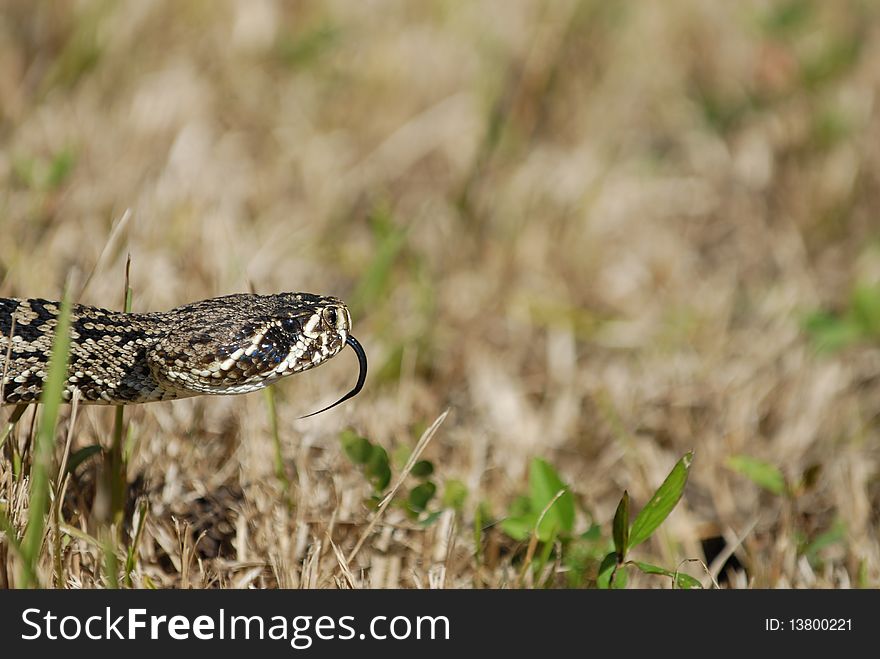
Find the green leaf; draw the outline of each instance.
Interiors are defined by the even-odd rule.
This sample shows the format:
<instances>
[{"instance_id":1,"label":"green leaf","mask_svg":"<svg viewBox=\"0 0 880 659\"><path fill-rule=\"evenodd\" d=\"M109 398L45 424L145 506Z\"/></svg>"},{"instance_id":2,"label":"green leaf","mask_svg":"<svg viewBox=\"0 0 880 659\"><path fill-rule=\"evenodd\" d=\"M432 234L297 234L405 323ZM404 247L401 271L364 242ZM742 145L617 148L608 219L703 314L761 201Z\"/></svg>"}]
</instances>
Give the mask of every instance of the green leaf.
<instances>
[{"instance_id":1,"label":"green leaf","mask_svg":"<svg viewBox=\"0 0 880 659\"><path fill-rule=\"evenodd\" d=\"M859 341L863 338L862 327L850 317L842 317L826 312L817 312L807 317L804 323L804 329L811 336L812 342L817 351L827 353L839 350Z\"/></svg>"},{"instance_id":2,"label":"green leaf","mask_svg":"<svg viewBox=\"0 0 880 659\"><path fill-rule=\"evenodd\" d=\"M522 495L518 495L513 500L510 505L508 512L508 516L513 517L530 515L532 512L532 508L531 499Z\"/></svg>"},{"instance_id":3,"label":"green leaf","mask_svg":"<svg viewBox=\"0 0 880 659\"><path fill-rule=\"evenodd\" d=\"M536 515L532 514L508 517L501 521L500 527L503 532L515 540L520 541L524 541L530 537L535 526L537 519Z\"/></svg>"},{"instance_id":4,"label":"green leaf","mask_svg":"<svg viewBox=\"0 0 880 659\"><path fill-rule=\"evenodd\" d=\"M679 572L676 576L676 584L679 589L702 589L703 587L699 580L686 573Z\"/></svg>"},{"instance_id":5,"label":"green leaf","mask_svg":"<svg viewBox=\"0 0 880 659\"><path fill-rule=\"evenodd\" d=\"M726 466L751 480L759 486L777 495L786 494L787 488L784 476L778 468L772 464L744 454L729 456L726 462Z\"/></svg>"},{"instance_id":6,"label":"green leaf","mask_svg":"<svg viewBox=\"0 0 880 659\"><path fill-rule=\"evenodd\" d=\"M393 450L391 454L391 461L394 466L399 469L402 470L407 463L412 452L412 448L404 444L398 444Z\"/></svg>"},{"instance_id":7,"label":"green leaf","mask_svg":"<svg viewBox=\"0 0 880 659\"><path fill-rule=\"evenodd\" d=\"M599 589L609 589L611 576L618 564L616 552L611 552L604 557L600 565L597 577L597 585Z\"/></svg>"},{"instance_id":8,"label":"green leaf","mask_svg":"<svg viewBox=\"0 0 880 659\"><path fill-rule=\"evenodd\" d=\"M391 478L391 472L390 467L386 464L371 468L368 476L376 491L381 493L389 485Z\"/></svg>"},{"instance_id":9,"label":"green leaf","mask_svg":"<svg viewBox=\"0 0 880 659\"><path fill-rule=\"evenodd\" d=\"M430 481L426 481L413 488L410 492L408 498L408 504L411 509L417 512L423 511L436 492L436 485Z\"/></svg>"},{"instance_id":10,"label":"green leaf","mask_svg":"<svg viewBox=\"0 0 880 659\"><path fill-rule=\"evenodd\" d=\"M639 561L630 561L629 564L635 565L639 570L646 574L659 575L666 576L671 578L674 577L674 573L662 567Z\"/></svg>"},{"instance_id":11,"label":"green leaf","mask_svg":"<svg viewBox=\"0 0 880 659\"><path fill-rule=\"evenodd\" d=\"M360 436L351 429L345 429L340 435L340 439L344 451L351 461L357 465L364 465L370 460L373 451L373 447L369 440Z\"/></svg>"},{"instance_id":12,"label":"green leaf","mask_svg":"<svg viewBox=\"0 0 880 659\"><path fill-rule=\"evenodd\" d=\"M613 540L616 552L618 562L623 562L626 552L629 533L629 496L627 491L625 490L617 508L613 521Z\"/></svg>"},{"instance_id":13,"label":"green leaf","mask_svg":"<svg viewBox=\"0 0 880 659\"><path fill-rule=\"evenodd\" d=\"M537 516L535 531L538 538L541 542L553 542L560 533L559 520L555 515L550 515L548 510L548 514L543 517Z\"/></svg>"},{"instance_id":14,"label":"green leaf","mask_svg":"<svg viewBox=\"0 0 880 659\"><path fill-rule=\"evenodd\" d=\"M601 525L593 523L588 530L581 534L579 537L581 540L585 540L591 542L598 542L601 538Z\"/></svg>"},{"instance_id":15,"label":"green leaf","mask_svg":"<svg viewBox=\"0 0 880 659\"><path fill-rule=\"evenodd\" d=\"M454 479L450 479L445 482L442 504L446 508L452 508L460 511L463 507L468 494L467 487L460 480Z\"/></svg>"},{"instance_id":16,"label":"green leaf","mask_svg":"<svg viewBox=\"0 0 880 659\"><path fill-rule=\"evenodd\" d=\"M369 459L365 467L365 473L372 483L376 491L381 492L390 484L391 473L387 451L383 447L376 445L372 445Z\"/></svg>"},{"instance_id":17,"label":"green leaf","mask_svg":"<svg viewBox=\"0 0 880 659\"><path fill-rule=\"evenodd\" d=\"M436 511L429 514L423 519L418 522L421 527L426 528L431 525L435 523L439 518L443 511Z\"/></svg>"},{"instance_id":18,"label":"green leaf","mask_svg":"<svg viewBox=\"0 0 880 659\"><path fill-rule=\"evenodd\" d=\"M526 540L534 531L542 542L548 542L560 532L571 533L574 523L574 497L551 465L542 459L536 458L531 462L529 480L530 496L526 498L519 495L511 504L508 516L501 524L502 531L516 540Z\"/></svg>"},{"instance_id":19,"label":"green leaf","mask_svg":"<svg viewBox=\"0 0 880 659\"><path fill-rule=\"evenodd\" d=\"M433 474L434 468L432 462L425 460L420 460L414 464L410 472L414 476L418 478L425 478Z\"/></svg>"},{"instance_id":20,"label":"green leaf","mask_svg":"<svg viewBox=\"0 0 880 659\"><path fill-rule=\"evenodd\" d=\"M693 452L691 451L678 461L667 477L635 519L630 530L630 535L627 547L628 551L645 541L668 516L677 504L680 499L687 481L689 471L693 458Z\"/></svg>"},{"instance_id":21,"label":"green leaf","mask_svg":"<svg viewBox=\"0 0 880 659\"><path fill-rule=\"evenodd\" d=\"M554 529L569 533L573 530L575 513L574 506L574 498L568 487L561 479L550 464L540 458L536 458L531 462L529 481L532 512L539 516L544 513L543 517L539 523L537 531L539 539L546 542L553 534ZM543 513L552 500L552 506ZM564 492L556 498L560 491Z\"/></svg>"}]
</instances>

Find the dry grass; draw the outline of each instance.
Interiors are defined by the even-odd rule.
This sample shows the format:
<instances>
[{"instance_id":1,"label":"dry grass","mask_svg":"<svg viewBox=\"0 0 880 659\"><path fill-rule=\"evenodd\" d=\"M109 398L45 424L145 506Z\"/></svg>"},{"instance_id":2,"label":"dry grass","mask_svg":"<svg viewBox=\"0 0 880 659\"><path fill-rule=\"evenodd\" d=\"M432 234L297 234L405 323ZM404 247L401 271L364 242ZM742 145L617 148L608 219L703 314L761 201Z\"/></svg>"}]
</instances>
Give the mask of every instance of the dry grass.
<instances>
[{"instance_id":1,"label":"dry grass","mask_svg":"<svg viewBox=\"0 0 880 659\"><path fill-rule=\"evenodd\" d=\"M134 310L158 309L235 291L305 290L339 295L352 304L356 333L371 357L372 374L362 395L329 413L298 421L351 385L355 368L350 354L275 387L278 433L290 500L276 474L271 422L263 395L198 399L128 408L131 479L149 502L132 579L138 587L472 587L517 585L525 549L493 525L525 486L529 460L538 455L557 466L578 497L578 531L600 522L605 538L624 487L639 507L688 448L696 455L685 497L655 538L637 553L673 568L685 559L711 560L700 541L723 536L743 567L728 574L730 587L879 586L880 351L875 341L818 356L803 331L803 315L817 308L842 308L856 282L880 282L880 155L880 11L869 2L740 2L612 3L595 0L447 2L44 2L5 0L0 18L0 295L58 298L71 271L95 274L81 302L120 308L125 254L131 253ZM389 450L412 446L446 408L452 410L425 450L440 488L453 477L469 487L465 505L424 527L390 505L356 555L348 558L374 514L363 504L371 486L340 449L339 432L349 426ZM68 485L63 553L64 587L106 585L90 507L89 480L97 480L94 461L81 465ZM27 444L32 411L18 425L0 463L0 500L20 530L27 510L27 481L14 477L9 447ZM812 472L816 480L789 496L775 496L725 466L738 453L776 464L793 485ZM71 448L112 441L113 409L79 408ZM581 576L559 562L552 564L549 585L590 584L596 564L587 558ZM53 560L49 542L40 578L51 585ZM0 541L0 555L10 580L15 558ZM59 460L70 423L65 409L58 440ZM112 227L128 208L132 217L115 235ZM636 585L661 585L657 578L632 576Z\"/></svg>"}]
</instances>

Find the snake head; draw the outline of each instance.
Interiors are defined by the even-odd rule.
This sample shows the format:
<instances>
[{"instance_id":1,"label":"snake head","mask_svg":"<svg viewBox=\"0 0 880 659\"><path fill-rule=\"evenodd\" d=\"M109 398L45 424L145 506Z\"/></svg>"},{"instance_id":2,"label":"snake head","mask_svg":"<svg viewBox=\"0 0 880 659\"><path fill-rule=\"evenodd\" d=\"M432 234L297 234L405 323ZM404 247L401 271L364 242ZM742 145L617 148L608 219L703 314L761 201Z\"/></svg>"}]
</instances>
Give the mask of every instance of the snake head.
<instances>
[{"instance_id":1,"label":"snake head","mask_svg":"<svg viewBox=\"0 0 880 659\"><path fill-rule=\"evenodd\" d=\"M167 335L152 348L148 357L154 377L166 387L179 391L180 395L244 393L262 388L284 376L314 368L339 353L350 339L351 318L346 305L337 298L304 293L283 293L265 296L241 294L211 299L192 305L185 315L167 314L172 325Z\"/></svg>"}]
</instances>

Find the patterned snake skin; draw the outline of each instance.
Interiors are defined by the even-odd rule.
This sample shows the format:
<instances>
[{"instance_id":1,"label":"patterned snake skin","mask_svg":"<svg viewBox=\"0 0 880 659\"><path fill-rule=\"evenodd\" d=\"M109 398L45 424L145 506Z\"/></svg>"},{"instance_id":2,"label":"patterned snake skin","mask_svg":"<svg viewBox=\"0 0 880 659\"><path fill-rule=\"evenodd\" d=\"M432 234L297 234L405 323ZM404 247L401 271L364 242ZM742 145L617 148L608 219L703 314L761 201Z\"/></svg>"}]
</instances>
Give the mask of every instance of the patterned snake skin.
<instances>
[{"instance_id":1,"label":"patterned snake skin","mask_svg":"<svg viewBox=\"0 0 880 659\"><path fill-rule=\"evenodd\" d=\"M101 404L127 404L176 399L205 394L237 394L258 390L288 375L318 366L349 345L356 351L361 369L356 386L334 405L355 396L363 386L367 365L364 349L350 333L351 319L346 305L340 299L305 293L283 293L272 295L235 294L192 303L165 312L127 313L80 305L72 305L70 362L63 397L68 401L78 388L83 402ZM0 403L26 403L38 401L46 378L60 303L39 299L0 299Z\"/></svg>"}]
</instances>

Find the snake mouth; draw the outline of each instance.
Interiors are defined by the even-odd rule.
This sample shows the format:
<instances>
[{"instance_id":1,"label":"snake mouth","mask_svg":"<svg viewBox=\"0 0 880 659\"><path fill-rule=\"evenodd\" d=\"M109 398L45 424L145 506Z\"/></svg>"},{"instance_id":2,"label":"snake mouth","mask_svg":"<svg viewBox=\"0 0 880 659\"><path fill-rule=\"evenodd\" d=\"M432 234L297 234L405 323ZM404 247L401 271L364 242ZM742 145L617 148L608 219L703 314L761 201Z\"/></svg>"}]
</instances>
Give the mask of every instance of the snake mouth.
<instances>
[{"instance_id":1,"label":"snake mouth","mask_svg":"<svg viewBox=\"0 0 880 659\"><path fill-rule=\"evenodd\" d=\"M315 412L299 417L302 419L307 418L328 410L356 396L362 389L366 379L368 364L366 354L362 346L352 335L348 334L344 343L351 347L358 357L359 369L359 373L357 381L354 388L334 403Z\"/></svg>"}]
</instances>

